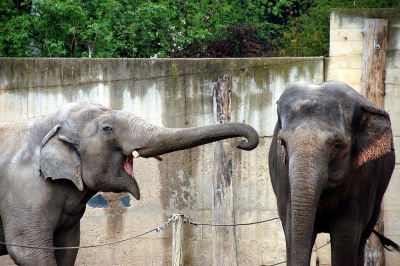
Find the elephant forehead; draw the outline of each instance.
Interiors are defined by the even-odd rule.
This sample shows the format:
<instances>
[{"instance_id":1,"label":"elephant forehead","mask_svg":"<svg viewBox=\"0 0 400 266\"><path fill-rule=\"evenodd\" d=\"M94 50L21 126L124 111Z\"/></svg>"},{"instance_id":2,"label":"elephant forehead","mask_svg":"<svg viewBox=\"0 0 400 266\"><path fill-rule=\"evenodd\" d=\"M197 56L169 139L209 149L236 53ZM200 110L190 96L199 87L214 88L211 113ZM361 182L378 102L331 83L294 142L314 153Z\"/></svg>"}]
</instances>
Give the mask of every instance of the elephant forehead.
<instances>
[{"instance_id":1,"label":"elephant forehead","mask_svg":"<svg viewBox=\"0 0 400 266\"><path fill-rule=\"evenodd\" d=\"M58 112L61 117L63 117L67 116L72 113L78 113L87 111L92 110L99 110L104 111L109 110L109 109L97 103L89 102L71 102L60 107L59 111Z\"/></svg>"},{"instance_id":2,"label":"elephant forehead","mask_svg":"<svg viewBox=\"0 0 400 266\"><path fill-rule=\"evenodd\" d=\"M349 108L344 104L338 101L333 100L329 101L314 99L302 99L298 98L291 101L287 101L283 103L278 107L278 111L282 117L286 117L286 119L291 119L299 117L303 119L308 117L309 118L313 117L318 118L318 117L328 119L336 119L345 117L347 112L346 113L345 109Z\"/></svg>"},{"instance_id":3,"label":"elephant forehead","mask_svg":"<svg viewBox=\"0 0 400 266\"><path fill-rule=\"evenodd\" d=\"M290 108L292 112L298 112L305 109L316 109L321 108L321 107L323 103L322 103L316 99L296 99L296 101L291 104Z\"/></svg>"},{"instance_id":4,"label":"elephant forehead","mask_svg":"<svg viewBox=\"0 0 400 266\"><path fill-rule=\"evenodd\" d=\"M316 99L322 102L329 102L333 100L345 101L349 100L349 94L351 95L355 93L353 89L347 85L343 83L337 82L326 82L318 85L306 82L299 82L291 85L287 87L281 96L280 101L289 101L293 102L299 99Z\"/></svg>"},{"instance_id":5,"label":"elephant forehead","mask_svg":"<svg viewBox=\"0 0 400 266\"><path fill-rule=\"evenodd\" d=\"M302 130L304 132L310 131L321 132L325 130L328 132L336 131L345 132L351 124L350 122L352 117L343 110L340 103L332 103L329 107L322 105L318 102L312 101L304 101L299 104L291 106L285 110L279 115L282 123L282 128L285 132L287 130L291 132L296 129L295 135L299 135ZM298 129L300 132L297 132Z\"/></svg>"}]
</instances>

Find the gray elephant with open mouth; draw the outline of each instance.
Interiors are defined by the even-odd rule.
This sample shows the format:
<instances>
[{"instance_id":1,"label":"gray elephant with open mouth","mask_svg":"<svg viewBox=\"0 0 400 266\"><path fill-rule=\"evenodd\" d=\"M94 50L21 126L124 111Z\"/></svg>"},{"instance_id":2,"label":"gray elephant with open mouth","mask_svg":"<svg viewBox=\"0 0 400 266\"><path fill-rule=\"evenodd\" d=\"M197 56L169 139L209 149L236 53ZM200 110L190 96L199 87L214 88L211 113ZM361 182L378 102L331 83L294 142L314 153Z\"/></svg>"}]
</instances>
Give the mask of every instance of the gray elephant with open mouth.
<instances>
[{"instance_id":1,"label":"gray elephant with open mouth","mask_svg":"<svg viewBox=\"0 0 400 266\"><path fill-rule=\"evenodd\" d=\"M367 239L373 231L379 216L382 199L395 166L395 156L390 118L386 112L376 107L361 95L347 85L339 82L327 82L317 85L301 81L286 88L277 103L278 117L269 154L269 166L272 184L277 198L279 214L285 233L287 253L287 265L310 265L311 251L317 234L321 232L331 233L331 258L333 266L354 265L364 265L364 247ZM380 239L389 242L381 234Z\"/></svg>"},{"instance_id":2,"label":"gray elephant with open mouth","mask_svg":"<svg viewBox=\"0 0 400 266\"><path fill-rule=\"evenodd\" d=\"M242 140L237 147L244 150L254 149L258 145L259 137L254 128L242 123L227 123L194 128L176 129L154 126L126 111L109 109L97 104L87 103L72 103L64 106L54 114L30 120L0 124L0 241L21 245L53 247L79 246L80 236L80 220L84 214L87 201L99 191L106 192L129 192L139 201L140 191L133 174L132 163L133 157L156 157L163 154L179 150L186 149L232 137L245 137L248 141ZM77 254L77 249L41 250L8 245L0 245L0 255L9 254L18 265L74 265Z\"/></svg>"}]
</instances>

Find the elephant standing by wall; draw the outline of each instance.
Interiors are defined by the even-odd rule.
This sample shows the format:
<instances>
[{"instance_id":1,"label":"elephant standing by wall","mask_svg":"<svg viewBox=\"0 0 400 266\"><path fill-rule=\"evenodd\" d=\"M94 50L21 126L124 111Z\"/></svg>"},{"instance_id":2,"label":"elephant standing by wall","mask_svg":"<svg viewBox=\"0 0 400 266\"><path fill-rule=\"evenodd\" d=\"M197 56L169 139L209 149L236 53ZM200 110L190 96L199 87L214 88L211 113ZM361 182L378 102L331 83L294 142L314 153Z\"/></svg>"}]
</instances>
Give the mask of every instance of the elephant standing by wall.
<instances>
[{"instance_id":1,"label":"elephant standing by wall","mask_svg":"<svg viewBox=\"0 0 400 266\"><path fill-rule=\"evenodd\" d=\"M173 129L154 126L126 111L109 109L97 104L81 103L71 103L63 107L55 114L31 120L11 123L0 124L0 241L21 245L57 247L79 246L80 236L80 220L84 213L87 201L99 191L106 192L129 192L139 201L140 194L138 185L134 177L132 165L133 156L152 157L179 150L186 149L227 138L243 136L249 141L242 140L237 147L246 150L254 149L258 145L259 137L254 128L242 123L230 123L183 129ZM74 265L78 250L74 249L46 250L0 245L0 255L9 254L18 265Z\"/></svg>"},{"instance_id":2,"label":"elephant standing by wall","mask_svg":"<svg viewBox=\"0 0 400 266\"><path fill-rule=\"evenodd\" d=\"M386 112L376 107L349 86L339 82L326 82L319 85L303 82L299 82L288 87L277 102L278 118L273 137L269 155L269 163L272 185L277 198L279 214L285 233L287 253L287 265L310 265L311 250L317 234L321 232L328 232L331 236L331 252L332 265L363 265L365 244L379 217L381 202L395 165L395 156L390 118Z\"/></svg>"}]
</instances>

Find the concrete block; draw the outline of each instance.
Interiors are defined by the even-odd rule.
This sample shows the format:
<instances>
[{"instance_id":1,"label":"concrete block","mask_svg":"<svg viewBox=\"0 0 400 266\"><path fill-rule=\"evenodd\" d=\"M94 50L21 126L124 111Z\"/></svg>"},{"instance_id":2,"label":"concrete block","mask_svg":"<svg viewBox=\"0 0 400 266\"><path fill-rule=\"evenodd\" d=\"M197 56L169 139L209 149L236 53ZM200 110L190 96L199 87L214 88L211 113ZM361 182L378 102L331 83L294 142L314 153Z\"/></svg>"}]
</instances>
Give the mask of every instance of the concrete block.
<instances>
[{"instance_id":1,"label":"concrete block","mask_svg":"<svg viewBox=\"0 0 400 266\"><path fill-rule=\"evenodd\" d=\"M359 28L350 28L352 29L346 28L340 28L336 29L331 29L330 36L330 42L342 42L346 43L348 41L352 41L361 42L363 41L363 37L362 30Z\"/></svg>"},{"instance_id":2,"label":"concrete block","mask_svg":"<svg viewBox=\"0 0 400 266\"><path fill-rule=\"evenodd\" d=\"M400 151L400 135L399 137L395 136L394 139L394 146L396 154L396 164L400 164L400 156L398 155ZM398 123L396 123L396 126L398 126ZM399 132L400 134L400 131L396 131ZM397 121L399 121L398 119Z\"/></svg>"},{"instance_id":3,"label":"concrete block","mask_svg":"<svg viewBox=\"0 0 400 266\"><path fill-rule=\"evenodd\" d=\"M355 85L356 84L360 84L361 76L361 68L359 69L333 69L328 71L328 80L332 80L339 81L343 82L347 84L354 84L352 87L356 90Z\"/></svg>"},{"instance_id":4,"label":"concrete block","mask_svg":"<svg viewBox=\"0 0 400 266\"><path fill-rule=\"evenodd\" d=\"M384 232L385 236L389 237L392 236L400 236L400 211L398 207L396 210L384 210L384 215L385 219L384 226Z\"/></svg>"},{"instance_id":5,"label":"concrete block","mask_svg":"<svg viewBox=\"0 0 400 266\"><path fill-rule=\"evenodd\" d=\"M390 114L392 122L393 123L395 123L400 120L396 120L395 115L396 117L396 114L400 113L400 82L399 84L393 83L386 83L385 90L386 95L385 96L384 107L386 111ZM400 73L400 68L399 70L399 75Z\"/></svg>"},{"instance_id":6,"label":"concrete block","mask_svg":"<svg viewBox=\"0 0 400 266\"><path fill-rule=\"evenodd\" d=\"M400 81L398 77L400 76L400 68L387 68L386 71L386 75L385 84L392 85L396 85L397 87L400 85Z\"/></svg>"},{"instance_id":7,"label":"concrete block","mask_svg":"<svg viewBox=\"0 0 400 266\"><path fill-rule=\"evenodd\" d=\"M387 50L386 55L386 69L400 69L400 63L398 59L400 56L400 49L396 49L398 50Z\"/></svg>"},{"instance_id":8,"label":"concrete block","mask_svg":"<svg viewBox=\"0 0 400 266\"><path fill-rule=\"evenodd\" d=\"M400 203L398 199L398 192L400 189L400 165L398 164L397 163L394 170L389 184L383 199L383 208L386 214L386 211L400 211Z\"/></svg>"},{"instance_id":9,"label":"concrete block","mask_svg":"<svg viewBox=\"0 0 400 266\"><path fill-rule=\"evenodd\" d=\"M355 12L353 12L350 16L346 9L333 9L331 10L330 21L330 26L331 30L342 29L358 29L363 27L363 17L361 17Z\"/></svg>"},{"instance_id":10,"label":"concrete block","mask_svg":"<svg viewBox=\"0 0 400 266\"><path fill-rule=\"evenodd\" d=\"M330 57L326 58L327 63L327 67L329 70L334 72L337 69L360 69L361 67L361 55L352 55L346 56L348 55L344 55L342 56L338 56Z\"/></svg>"},{"instance_id":11,"label":"concrete block","mask_svg":"<svg viewBox=\"0 0 400 266\"><path fill-rule=\"evenodd\" d=\"M393 21L389 20L388 36L387 41L387 50L396 51L398 52L400 49L400 44L397 38L400 36L400 26L398 22L399 21L395 21L398 23L389 23Z\"/></svg>"},{"instance_id":12,"label":"concrete block","mask_svg":"<svg viewBox=\"0 0 400 266\"><path fill-rule=\"evenodd\" d=\"M362 42L358 41L339 41L337 42L333 41L330 43L330 47L331 47L329 56L331 57L338 56L349 55L353 55L362 54Z\"/></svg>"},{"instance_id":13,"label":"concrete block","mask_svg":"<svg viewBox=\"0 0 400 266\"><path fill-rule=\"evenodd\" d=\"M390 117L391 121L392 124L391 124L394 137L400 137L400 112L389 112Z\"/></svg>"}]
</instances>

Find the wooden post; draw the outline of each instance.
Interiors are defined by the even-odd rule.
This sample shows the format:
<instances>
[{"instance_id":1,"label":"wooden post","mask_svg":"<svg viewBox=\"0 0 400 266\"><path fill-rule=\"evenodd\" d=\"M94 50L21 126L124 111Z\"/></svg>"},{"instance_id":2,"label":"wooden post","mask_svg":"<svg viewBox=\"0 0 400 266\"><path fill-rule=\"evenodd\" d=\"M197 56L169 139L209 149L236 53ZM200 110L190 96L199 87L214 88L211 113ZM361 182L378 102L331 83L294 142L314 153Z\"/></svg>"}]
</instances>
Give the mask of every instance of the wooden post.
<instances>
[{"instance_id":1,"label":"wooden post","mask_svg":"<svg viewBox=\"0 0 400 266\"><path fill-rule=\"evenodd\" d=\"M174 214L175 220L172 224L173 226L172 247L172 266L183 266L183 231L182 227L184 220L184 215L182 214Z\"/></svg>"},{"instance_id":2,"label":"wooden post","mask_svg":"<svg viewBox=\"0 0 400 266\"><path fill-rule=\"evenodd\" d=\"M365 19L363 32L364 36L362 58L362 69L361 92L364 96L376 106L383 109L384 107L385 85L385 65L387 41L387 37L388 21L383 19ZM372 266L383 266L385 262L384 250L378 238L373 233L368 240L365 250L365 265ZM382 207L379 219L374 229L382 234L384 231L384 212Z\"/></svg>"},{"instance_id":3,"label":"wooden post","mask_svg":"<svg viewBox=\"0 0 400 266\"><path fill-rule=\"evenodd\" d=\"M385 83L385 63L386 59L387 37L388 21L383 19L366 19L365 22L363 32L364 36L362 58L362 70L361 91L364 96L375 105L380 108L384 109Z\"/></svg>"},{"instance_id":4,"label":"wooden post","mask_svg":"<svg viewBox=\"0 0 400 266\"><path fill-rule=\"evenodd\" d=\"M213 190L213 199L212 220L214 224L234 224L233 196L232 175L232 164L230 140L223 140L215 143L214 154ZM226 265L237 266L235 227L221 226L214 226L212 231L213 235L213 265ZM217 123L225 123L230 121L230 89L232 85L232 76L225 74L221 80L219 80L214 88L214 113Z\"/></svg>"}]
</instances>

